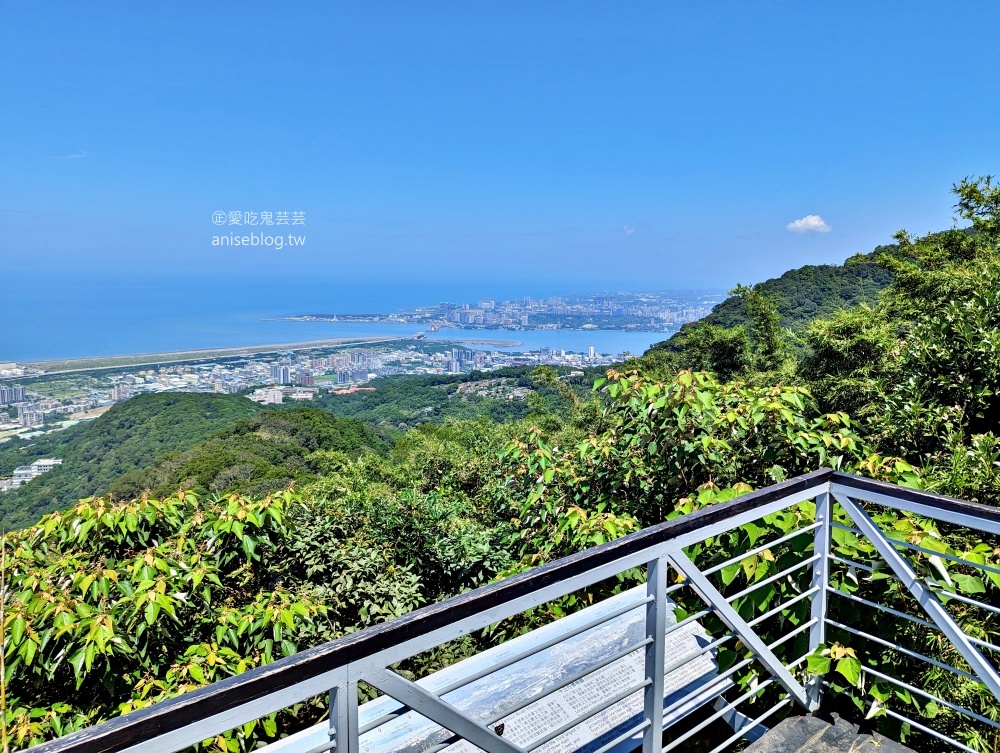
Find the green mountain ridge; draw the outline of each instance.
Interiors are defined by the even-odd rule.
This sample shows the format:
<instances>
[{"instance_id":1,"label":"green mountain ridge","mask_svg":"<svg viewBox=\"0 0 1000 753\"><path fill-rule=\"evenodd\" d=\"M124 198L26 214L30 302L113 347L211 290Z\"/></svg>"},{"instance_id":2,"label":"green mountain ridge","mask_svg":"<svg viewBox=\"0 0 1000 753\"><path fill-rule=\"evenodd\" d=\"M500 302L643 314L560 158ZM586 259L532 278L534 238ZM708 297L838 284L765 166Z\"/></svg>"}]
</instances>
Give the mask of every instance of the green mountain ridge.
<instances>
[{"instance_id":1,"label":"green mountain ridge","mask_svg":"<svg viewBox=\"0 0 1000 753\"><path fill-rule=\"evenodd\" d=\"M115 406L95 420L29 441L13 440L0 450L0 473L9 474L16 467L42 457L62 458L61 466L0 497L0 524L8 528L17 528L33 523L43 514L72 504L81 498L105 492L115 479L125 473L149 465L165 453L190 449L213 434L259 412L262 407L240 396L188 393L162 393L137 396Z\"/></svg>"},{"instance_id":2,"label":"green mountain ridge","mask_svg":"<svg viewBox=\"0 0 1000 753\"><path fill-rule=\"evenodd\" d=\"M778 325L797 331L802 330L812 319L829 316L839 310L852 308L863 303L874 303L879 292L889 285L894 275L876 261L883 254L893 255L899 252L897 245L879 246L869 254L858 254L849 258L841 265L807 265L787 271L779 276L754 285L753 289L769 296L779 317ZM748 325L751 319L745 299L738 295L732 295L714 307L710 314L700 320L686 324L668 340L654 344L647 352L661 350L674 350L682 346L693 330L698 330L710 326L729 328Z\"/></svg>"},{"instance_id":3,"label":"green mountain ridge","mask_svg":"<svg viewBox=\"0 0 1000 753\"><path fill-rule=\"evenodd\" d=\"M310 456L318 451L341 453L354 458L366 453L385 454L391 445L384 433L361 421L337 417L323 410L304 406L297 406L289 410L267 409L215 434L189 450L167 453L145 468L127 472L110 484L107 491L116 498L135 498L148 490L156 497L163 497L182 489L200 492L230 493L235 492L261 496L280 491L292 484L312 480L323 465L322 460Z\"/></svg>"}]
</instances>

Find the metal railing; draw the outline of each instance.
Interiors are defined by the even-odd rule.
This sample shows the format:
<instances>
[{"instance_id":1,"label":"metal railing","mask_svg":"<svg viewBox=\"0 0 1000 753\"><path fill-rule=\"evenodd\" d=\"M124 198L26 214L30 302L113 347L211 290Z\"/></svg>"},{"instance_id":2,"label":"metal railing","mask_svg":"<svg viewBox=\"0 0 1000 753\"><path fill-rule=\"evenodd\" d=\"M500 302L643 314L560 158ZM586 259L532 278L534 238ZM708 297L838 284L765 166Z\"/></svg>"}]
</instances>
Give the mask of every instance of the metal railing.
<instances>
[{"instance_id":1,"label":"metal railing","mask_svg":"<svg viewBox=\"0 0 1000 753\"><path fill-rule=\"evenodd\" d=\"M808 674L808 657L835 632L862 657L863 682L887 683L991 730L1000 730L1000 721L920 687L918 671L901 678L868 660L877 650L984 687L1000 708L999 649L988 630L969 634L970 615L1000 616L996 599L981 601L915 571L912 557L941 557L963 572L1000 576L999 567L916 544L876 523L876 510L919 516L988 536L1000 536L1000 510L838 473L827 469L810 473L652 527L163 702L36 747L39 752L177 751L319 695L329 695L329 720L268 746L276 753L379 753L378 736L394 724L418 725L422 735L388 749L439 751L480 749L493 753L557 753L584 748L590 753L613 753L641 745L644 753L663 753L711 730L716 753L729 749L741 739L756 739L788 712L817 710L830 683ZM421 680L411 681L392 669L398 663L553 601L629 573L644 572L646 583ZM918 637L931 632L950 649L937 657L866 630L861 611L904 623ZM912 610L880 603L864 589L838 586L876 577L896 579L900 592L912 595ZM878 711L964 751L971 748L887 701ZM753 526L753 532L774 531L778 519L783 533L763 542L751 535L737 555L720 562L720 538ZM850 558L833 541L844 534L869 542L869 557ZM501 692L529 663L538 668L533 686ZM547 713L546 724L528 723L534 713L560 697L559 714ZM384 697L358 708L358 684L375 689ZM734 572L757 564L767 576L735 580ZM492 693L488 707L473 702L485 688ZM967 610L957 619L950 607Z\"/></svg>"}]
</instances>

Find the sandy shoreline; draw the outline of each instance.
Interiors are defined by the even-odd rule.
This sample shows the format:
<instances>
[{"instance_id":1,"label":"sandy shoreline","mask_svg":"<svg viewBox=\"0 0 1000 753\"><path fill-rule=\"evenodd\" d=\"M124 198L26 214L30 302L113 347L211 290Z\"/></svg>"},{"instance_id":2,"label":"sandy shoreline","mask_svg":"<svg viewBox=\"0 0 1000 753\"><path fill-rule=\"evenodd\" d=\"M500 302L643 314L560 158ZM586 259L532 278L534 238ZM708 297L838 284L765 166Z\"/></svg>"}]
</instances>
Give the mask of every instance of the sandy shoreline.
<instances>
[{"instance_id":1,"label":"sandy shoreline","mask_svg":"<svg viewBox=\"0 0 1000 753\"><path fill-rule=\"evenodd\" d=\"M331 338L303 341L226 347L110 356L101 356L28 362L23 362L23 366L41 369L47 374L74 371L96 370L126 366L150 365L183 361L202 360L208 358L258 354L309 349L412 339L411 337L371 336L369 337L353 337Z\"/></svg>"}]
</instances>

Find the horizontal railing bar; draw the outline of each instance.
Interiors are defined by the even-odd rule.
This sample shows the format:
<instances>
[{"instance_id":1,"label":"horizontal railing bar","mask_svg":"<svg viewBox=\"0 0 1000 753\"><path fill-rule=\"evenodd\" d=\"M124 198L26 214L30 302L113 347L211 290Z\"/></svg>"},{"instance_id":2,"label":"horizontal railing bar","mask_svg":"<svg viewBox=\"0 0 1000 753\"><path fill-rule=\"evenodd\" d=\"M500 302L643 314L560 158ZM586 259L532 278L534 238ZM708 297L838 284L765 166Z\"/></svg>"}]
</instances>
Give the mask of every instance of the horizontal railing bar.
<instances>
[{"instance_id":1,"label":"horizontal railing bar","mask_svg":"<svg viewBox=\"0 0 1000 753\"><path fill-rule=\"evenodd\" d=\"M933 592L942 597L946 597L952 599L995 613L1000 614L1000 607L998 607L983 603L969 597L939 587Z\"/></svg>"},{"instance_id":2,"label":"horizontal railing bar","mask_svg":"<svg viewBox=\"0 0 1000 753\"><path fill-rule=\"evenodd\" d=\"M745 559L752 556L811 531L823 525L820 521L804 527L779 538L766 543L737 556L702 571L707 576L719 571L732 564L740 562Z\"/></svg>"},{"instance_id":3,"label":"horizontal railing bar","mask_svg":"<svg viewBox=\"0 0 1000 753\"><path fill-rule=\"evenodd\" d=\"M647 719L636 726L618 736L603 746L597 749L594 753L606 753L640 732L642 732L651 725L651 721Z\"/></svg>"},{"instance_id":4,"label":"horizontal railing bar","mask_svg":"<svg viewBox=\"0 0 1000 753\"><path fill-rule=\"evenodd\" d=\"M794 604L820 591L821 586L814 586L801 594L775 607L747 623L748 625L752 627L762 622L768 618L778 613L787 609Z\"/></svg>"},{"instance_id":5,"label":"horizontal railing bar","mask_svg":"<svg viewBox=\"0 0 1000 753\"><path fill-rule=\"evenodd\" d=\"M887 708L883 708L884 713L888 716L897 720L903 722L924 733L932 736L955 747L968 753L978 753L977 751L951 738L946 735L919 723L904 715ZM866 706L871 706L870 701Z\"/></svg>"},{"instance_id":6,"label":"horizontal railing bar","mask_svg":"<svg viewBox=\"0 0 1000 753\"><path fill-rule=\"evenodd\" d=\"M562 679L553 685L545 689L545 693L518 701L515 705L498 714L492 716L482 723L488 726L514 713L539 700L543 697L563 688L572 683L607 666L612 663L654 642L652 638L647 638L630 647L624 648L605 658L596 664L574 673Z\"/></svg>"},{"instance_id":7,"label":"horizontal railing bar","mask_svg":"<svg viewBox=\"0 0 1000 753\"><path fill-rule=\"evenodd\" d=\"M402 707L403 711L394 711L386 714L359 728L358 733L359 736L363 735L382 725L391 720L402 716L407 708L404 704Z\"/></svg>"},{"instance_id":8,"label":"horizontal railing bar","mask_svg":"<svg viewBox=\"0 0 1000 753\"><path fill-rule=\"evenodd\" d=\"M728 704L714 714L707 718L683 735L662 748L663 753L666 753L687 740L689 738L720 718L751 696L759 692L775 681L775 678L772 676L756 687L746 692L738 699Z\"/></svg>"},{"instance_id":9,"label":"horizontal railing bar","mask_svg":"<svg viewBox=\"0 0 1000 753\"><path fill-rule=\"evenodd\" d=\"M816 554L763 580L753 583L747 588L731 596L727 596L726 599L730 603L760 588L784 577L822 558L823 554Z\"/></svg>"},{"instance_id":10,"label":"horizontal railing bar","mask_svg":"<svg viewBox=\"0 0 1000 753\"><path fill-rule=\"evenodd\" d=\"M705 686L699 686L699 687L683 696L668 707L664 709L664 716L666 717L683 707L692 700L705 692ZM713 678L712 684L718 684L723 680L728 679L731 675L750 664L756 660L756 656L752 656L746 659L730 668L723 674ZM718 694L723 693L728 688L720 684Z\"/></svg>"},{"instance_id":11,"label":"horizontal railing bar","mask_svg":"<svg viewBox=\"0 0 1000 753\"><path fill-rule=\"evenodd\" d=\"M736 672L758 660L757 654L754 654L731 667L723 674L716 677L715 682L726 679ZM663 712L666 716L675 710L682 707L689 701L704 691L704 687L699 687L674 703ZM795 631L772 643L767 646L769 650L775 648L796 635L811 627L816 621L812 620ZM789 666L794 666L813 653L809 652ZM671 669L676 669L694 657L690 657L688 660L674 665ZM729 634L724 640L732 638L734 634ZM705 648L715 647L711 646Z\"/></svg>"},{"instance_id":12,"label":"horizontal railing bar","mask_svg":"<svg viewBox=\"0 0 1000 753\"><path fill-rule=\"evenodd\" d=\"M866 665L862 665L862 668L865 673L884 680L904 688L909 691L920 695L950 708L955 711L1000 730L1000 722L995 721L988 718L954 703L913 686L903 681L880 672Z\"/></svg>"},{"instance_id":13,"label":"horizontal railing bar","mask_svg":"<svg viewBox=\"0 0 1000 753\"><path fill-rule=\"evenodd\" d=\"M767 646L771 650L785 643L792 638L800 634L819 622L819 618L813 618L795 629Z\"/></svg>"},{"instance_id":14,"label":"horizontal railing bar","mask_svg":"<svg viewBox=\"0 0 1000 753\"><path fill-rule=\"evenodd\" d=\"M308 750L306 753L323 753L337 747L337 743L336 739L329 739L329 740Z\"/></svg>"},{"instance_id":15,"label":"horizontal railing bar","mask_svg":"<svg viewBox=\"0 0 1000 753\"><path fill-rule=\"evenodd\" d=\"M840 491L847 495L859 498L894 509L905 511L995 534L1000 534L1000 512L997 508L874 480L835 471L831 476L833 491Z\"/></svg>"},{"instance_id":16,"label":"horizontal railing bar","mask_svg":"<svg viewBox=\"0 0 1000 753\"><path fill-rule=\"evenodd\" d=\"M940 631L940 630L935 624L883 605L839 590L828 586L826 591L879 610L908 620L924 627Z\"/></svg>"},{"instance_id":17,"label":"horizontal railing bar","mask_svg":"<svg viewBox=\"0 0 1000 753\"><path fill-rule=\"evenodd\" d=\"M908 542L904 542L891 539L889 540L893 542L913 551L917 551L932 556L937 556L955 563L975 569L994 574L1000 574L1000 568L989 565L978 563L953 555L934 551Z\"/></svg>"},{"instance_id":18,"label":"horizontal railing bar","mask_svg":"<svg viewBox=\"0 0 1000 753\"><path fill-rule=\"evenodd\" d=\"M1000 568L989 565L974 562L957 556L928 549L912 543L893 538L887 535L886 538L894 545L931 556L936 556L970 568L982 570L989 573L1000 574ZM863 532L856 528L831 521L831 526L845 531L853 533L865 538Z\"/></svg>"},{"instance_id":19,"label":"horizontal railing bar","mask_svg":"<svg viewBox=\"0 0 1000 753\"><path fill-rule=\"evenodd\" d=\"M776 500L756 505L751 509L739 511L733 509L731 517L702 525L695 530L687 531L672 538L669 542L671 547L681 551L692 545L700 543L706 539L734 529L746 524L812 499L829 489L829 483L819 483L791 492ZM701 512L716 509L716 504L700 511L679 517L670 522L682 521ZM741 500L743 495L721 505L729 505Z\"/></svg>"},{"instance_id":20,"label":"horizontal railing bar","mask_svg":"<svg viewBox=\"0 0 1000 753\"><path fill-rule=\"evenodd\" d=\"M746 735L746 728L752 729L774 714L774 713L792 702L791 697L787 697L777 703L768 710L745 725L722 743L710 751L710 753L720 753L728 748L732 743Z\"/></svg>"},{"instance_id":21,"label":"horizontal railing bar","mask_svg":"<svg viewBox=\"0 0 1000 753\"><path fill-rule=\"evenodd\" d=\"M876 572L876 568L834 555L829 555L829 560L851 567L860 569L872 573ZM890 573L886 573L893 577L897 577Z\"/></svg>"},{"instance_id":22,"label":"horizontal railing bar","mask_svg":"<svg viewBox=\"0 0 1000 753\"><path fill-rule=\"evenodd\" d=\"M995 645L986 641L972 637L965 633L967 639L974 644L980 647L988 649L995 652L1000 652L1000 646Z\"/></svg>"},{"instance_id":23,"label":"horizontal railing bar","mask_svg":"<svg viewBox=\"0 0 1000 753\"><path fill-rule=\"evenodd\" d=\"M983 684L981 680L974 675L915 651L906 648L865 632L830 619L826 619L826 623L833 626L844 630L865 639L875 642L911 657L971 680L979 684Z\"/></svg>"},{"instance_id":24,"label":"horizontal railing bar","mask_svg":"<svg viewBox=\"0 0 1000 753\"><path fill-rule=\"evenodd\" d=\"M665 675L687 664L693 660L718 647L729 641L734 637L734 633L728 633L727 635L720 637L700 648L696 651L688 654L681 658L666 666L664 670Z\"/></svg>"},{"instance_id":25,"label":"horizontal railing bar","mask_svg":"<svg viewBox=\"0 0 1000 753\"><path fill-rule=\"evenodd\" d=\"M833 520L829 522L832 529L833 528L847 532L853 533L864 539L866 535L859 529L855 528L855 527L840 523L837 521Z\"/></svg>"},{"instance_id":26,"label":"horizontal railing bar","mask_svg":"<svg viewBox=\"0 0 1000 753\"><path fill-rule=\"evenodd\" d=\"M871 601L838 590L827 585L827 591L839 595L843 597L908 620L924 627L934 630L938 632L942 632L938 626L932 623L913 616ZM986 641L971 636L966 633L963 633L969 641L978 646L996 652L1000 652L1000 647Z\"/></svg>"},{"instance_id":27,"label":"horizontal railing bar","mask_svg":"<svg viewBox=\"0 0 1000 753\"><path fill-rule=\"evenodd\" d=\"M132 747L195 723L209 736L219 731L203 725L205 719L233 711L283 690L290 691L322 675L433 634L478 615L489 615L493 609L499 612L514 602L536 596L540 591L619 562L634 566L632 559L641 552L650 559L663 553L662 546L677 550L717 531L725 531L812 497L828 488L833 470L821 469L671 520L426 607L397 618L262 666L39 746L36 753L54 753L71 750L75 753L111 753Z\"/></svg>"},{"instance_id":28,"label":"horizontal railing bar","mask_svg":"<svg viewBox=\"0 0 1000 753\"><path fill-rule=\"evenodd\" d=\"M809 651L801 656L797 659L786 665L786 669L792 669L796 667L804 661L810 656L813 655L813 651Z\"/></svg>"},{"instance_id":29,"label":"horizontal railing bar","mask_svg":"<svg viewBox=\"0 0 1000 753\"><path fill-rule=\"evenodd\" d=\"M652 684L652 680L647 678L642 681L602 702L599 706L572 720L543 735L539 740L535 741L525 750L530 753L543 745L628 697Z\"/></svg>"},{"instance_id":30,"label":"horizontal railing bar","mask_svg":"<svg viewBox=\"0 0 1000 753\"><path fill-rule=\"evenodd\" d=\"M708 608L696 613L690 615L679 622L667 627L664 632L664 637L713 612L712 608Z\"/></svg>"},{"instance_id":31,"label":"horizontal railing bar","mask_svg":"<svg viewBox=\"0 0 1000 753\"><path fill-rule=\"evenodd\" d=\"M631 602L608 613L587 622L579 626L530 648L507 657L498 663L466 677L457 680L434 691L439 697L472 683L486 676L509 666L571 638L588 631L622 615L639 608L654 600L654 596L647 596L635 602Z\"/></svg>"}]
</instances>

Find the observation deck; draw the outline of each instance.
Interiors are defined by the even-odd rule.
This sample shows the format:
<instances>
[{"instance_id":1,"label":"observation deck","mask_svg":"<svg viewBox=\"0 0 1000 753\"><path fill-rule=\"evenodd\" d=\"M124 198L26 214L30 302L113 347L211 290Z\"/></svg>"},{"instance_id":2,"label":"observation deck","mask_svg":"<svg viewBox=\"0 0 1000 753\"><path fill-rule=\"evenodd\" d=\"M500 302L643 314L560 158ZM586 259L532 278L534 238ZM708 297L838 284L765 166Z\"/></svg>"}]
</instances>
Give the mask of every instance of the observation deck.
<instances>
[{"instance_id":1,"label":"observation deck","mask_svg":"<svg viewBox=\"0 0 1000 753\"><path fill-rule=\"evenodd\" d=\"M897 753L907 745L978 752L1000 732L1000 626L1000 510L824 469L671 520L169 700L38 746L37 753L175 752L306 701L328 707L327 719L259 749L274 753L470 753L606 753L686 751L869 750ZM400 669L401 662L475 635L481 650L417 680ZM523 613L548 606L570 614L491 647L484 631L494 625L529 625Z\"/></svg>"}]
</instances>

